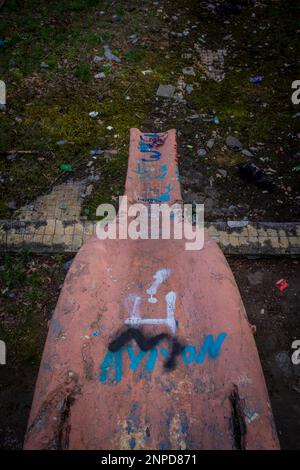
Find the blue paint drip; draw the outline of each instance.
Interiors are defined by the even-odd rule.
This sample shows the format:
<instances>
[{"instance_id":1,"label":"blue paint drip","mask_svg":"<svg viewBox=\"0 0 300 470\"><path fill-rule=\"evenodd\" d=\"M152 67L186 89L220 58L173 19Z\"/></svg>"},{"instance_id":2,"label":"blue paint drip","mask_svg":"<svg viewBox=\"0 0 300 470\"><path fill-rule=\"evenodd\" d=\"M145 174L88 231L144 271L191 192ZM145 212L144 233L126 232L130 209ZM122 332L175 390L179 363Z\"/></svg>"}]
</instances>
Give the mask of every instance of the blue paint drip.
<instances>
[{"instance_id":1,"label":"blue paint drip","mask_svg":"<svg viewBox=\"0 0 300 470\"><path fill-rule=\"evenodd\" d=\"M219 334L216 340L214 340L213 335L208 335L206 336L203 344L196 358L196 363L201 364L204 362L206 354L208 354L211 359L215 359L217 358L221 348L222 344L225 339L227 335L224 331L223 333Z\"/></svg>"},{"instance_id":2,"label":"blue paint drip","mask_svg":"<svg viewBox=\"0 0 300 470\"><path fill-rule=\"evenodd\" d=\"M158 353L155 347L149 351L149 355L147 360L145 368L147 372L152 372L155 366L155 364L157 359Z\"/></svg>"},{"instance_id":3,"label":"blue paint drip","mask_svg":"<svg viewBox=\"0 0 300 470\"><path fill-rule=\"evenodd\" d=\"M165 348L161 348L160 351L160 353L164 356L162 357L168 358L170 355L169 351L167 351L169 350Z\"/></svg>"}]
</instances>

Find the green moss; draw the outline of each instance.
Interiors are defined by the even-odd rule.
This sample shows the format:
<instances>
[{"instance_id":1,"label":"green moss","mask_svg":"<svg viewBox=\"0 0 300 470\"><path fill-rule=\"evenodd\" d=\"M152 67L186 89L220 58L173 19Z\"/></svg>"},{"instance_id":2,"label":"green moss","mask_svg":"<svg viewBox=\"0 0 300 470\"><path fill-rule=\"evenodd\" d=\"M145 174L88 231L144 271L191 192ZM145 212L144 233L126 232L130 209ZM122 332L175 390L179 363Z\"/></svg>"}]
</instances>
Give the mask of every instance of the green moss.
<instances>
[{"instance_id":1,"label":"green moss","mask_svg":"<svg viewBox=\"0 0 300 470\"><path fill-rule=\"evenodd\" d=\"M89 81L91 78L91 69L89 64L87 64L83 63L78 66L77 67L75 71L75 76L81 80L85 82Z\"/></svg>"}]
</instances>

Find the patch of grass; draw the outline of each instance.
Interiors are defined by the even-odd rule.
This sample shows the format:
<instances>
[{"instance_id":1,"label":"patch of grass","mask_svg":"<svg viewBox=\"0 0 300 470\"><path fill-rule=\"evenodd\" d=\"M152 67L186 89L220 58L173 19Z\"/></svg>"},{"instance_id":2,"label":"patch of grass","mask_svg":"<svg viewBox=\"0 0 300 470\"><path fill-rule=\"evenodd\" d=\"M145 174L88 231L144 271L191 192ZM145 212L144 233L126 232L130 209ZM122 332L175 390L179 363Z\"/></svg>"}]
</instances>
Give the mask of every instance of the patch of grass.
<instances>
[{"instance_id":1,"label":"patch of grass","mask_svg":"<svg viewBox=\"0 0 300 470\"><path fill-rule=\"evenodd\" d=\"M144 53L140 50L130 50L132 51L128 51L125 55L126 60L137 63L140 62L143 58Z\"/></svg>"},{"instance_id":2,"label":"patch of grass","mask_svg":"<svg viewBox=\"0 0 300 470\"><path fill-rule=\"evenodd\" d=\"M91 68L89 64L83 63L79 65L78 65L75 71L74 75L79 79L84 82L88 82L91 78Z\"/></svg>"}]
</instances>

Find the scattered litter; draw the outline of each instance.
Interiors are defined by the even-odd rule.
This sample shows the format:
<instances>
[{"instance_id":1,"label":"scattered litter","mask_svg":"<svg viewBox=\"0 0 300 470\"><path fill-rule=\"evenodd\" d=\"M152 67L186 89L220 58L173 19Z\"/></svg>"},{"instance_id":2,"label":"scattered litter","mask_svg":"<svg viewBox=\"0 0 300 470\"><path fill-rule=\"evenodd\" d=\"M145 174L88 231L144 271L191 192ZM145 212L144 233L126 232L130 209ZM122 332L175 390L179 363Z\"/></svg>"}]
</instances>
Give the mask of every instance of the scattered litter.
<instances>
[{"instance_id":1,"label":"scattered litter","mask_svg":"<svg viewBox=\"0 0 300 470\"><path fill-rule=\"evenodd\" d=\"M207 143L206 142L206 147L208 150L212 150L213 147L215 143L215 139L209 139Z\"/></svg>"},{"instance_id":2,"label":"scattered litter","mask_svg":"<svg viewBox=\"0 0 300 470\"><path fill-rule=\"evenodd\" d=\"M173 98L175 91L175 86L174 86L170 84L168 85L160 84L157 90L156 95L161 97L168 98Z\"/></svg>"},{"instance_id":3,"label":"scattered litter","mask_svg":"<svg viewBox=\"0 0 300 470\"><path fill-rule=\"evenodd\" d=\"M58 145L65 145L67 142L67 140L63 139L60 140L55 143Z\"/></svg>"},{"instance_id":4,"label":"scattered litter","mask_svg":"<svg viewBox=\"0 0 300 470\"><path fill-rule=\"evenodd\" d=\"M117 155L118 154L117 150L111 149L113 150L106 150L104 153L104 158L111 158Z\"/></svg>"},{"instance_id":5,"label":"scattered litter","mask_svg":"<svg viewBox=\"0 0 300 470\"><path fill-rule=\"evenodd\" d=\"M10 201L7 203L7 205L8 209L13 210L17 209L16 208L16 204L14 200Z\"/></svg>"},{"instance_id":6,"label":"scattered litter","mask_svg":"<svg viewBox=\"0 0 300 470\"><path fill-rule=\"evenodd\" d=\"M193 145L189 144L187 146L188 149L193 149Z\"/></svg>"},{"instance_id":7,"label":"scattered litter","mask_svg":"<svg viewBox=\"0 0 300 470\"><path fill-rule=\"evenodd\" d=\"M242 228L247 226L249 222L247 221L249 220L241 220L239 221L235 220L233 221L227 221L227 225L231 228Z\"/></svg>"},{"instance_id":8,"label":"scattered litter","mask_svg":"<svg viewBox=\"0 0 300 470\"><path fill-rule=\"evenodd\" d=\"M244 164L238 166L239 176L246 181L253 184L259 188L264 190L271 191L274 189L274 185L272 179L268 176L253 163L252 162L248 162Z\"/></svg>"},{"instance_id":9,"label":"scattered litter","mask_svg":"<svg viewBox=\"0 0 300 470\"><path fill-rule=\"evenodd\" d=\"M40 67L41 68L42 68L46 69L50 67L47 63L43 62L41 62Z\"/></svg>"},{"instance_id":10,"label":"scattered litter","mask_svg":"<svg viewBox=\"0 0 300 470\"><path fill-rule=\"evenodd\" d=\"M105 78L106 76L104 72L101 72L96 74L95 73L94 78L99 79Z\"/></svg>"},{"instance_id":11,"label":"scattered litter","mask_svg":"<svg viewBox=\"0 0 300 470\"><path fill-rule=\"evenodd\" d=\"M300 165L297 165L293 167L292 170L292 171L297 172L299 172L300 170Z\"/></svg>"},{"instance_id":12,"label":"scattered litter","mask_svg":"<svg viewBox=\"0 0 300 470\"><path fill-rule=\"evenodd\" d=\"M112 20L118 22L122 21L123 17L119 15L115 14L113 15L112 16Z\"/></svg>"},{"instance_id":13,"label":"scattered litter","mask_svg":"<svg viewBox=\"0 0 300 470\"><path fill-rule=\"evenodd\" d=\"M249 150L245 149L243 149L242 152L243 155L249 158L254 157L253 153Z\"/></svg>"},{"instance_id":14,"label":"scattered litter","mask_svg":"<svg viewBox=\"0 0 300 470\"><path fill-rule=\"evenodd\" d=\"M5 47L9 44L8 43L6 40L0 39L0 47Z\"/></svg>"},{"instance_id":15,"label":"scattered litter","mask_svg":"<svg viewBox=\"0 0 300 470\"><path fill-rule=\"evenodd\" d=\"M145 75L149 74L153 72L151 69L148 69L140 72L144 75Z\"/></svg>"},{"instance_id":16,"label":"scattered litter","mask_svg":"<svg viewBox=\"0 0 300 470\"><path fill-rule=\"evenodd\" d=\"M195 76L195 72L193 68L194 67L186 67L182 69L182 71L184 75Z\"/></svg>"},{"instance_id":17,"label":"scattered litter","mask_svg":"<svg viewBox=\"0 0 300 470\"><path fill-rule=\"evenodd\" d=\"M138 41L138 37L137 34L132 34L134 35L130 35L128 38L131 43L134 44Z\"/></svg>"},{"instance_id":18,"label":"scattered litter","mask_svg":"<svg viewBox=\"0 0 300 470\"><path fill-rule=\"evenodd\" d=\"M281 279L275 283L275 287L281 292L284 292L288 286L288 284L286 280L282 278L283 279Z\"/></svg>"},{"instance_id":19,"label":"scattered litter","mask_svg":"<svg viewBox=\"0 0 300 470\"><path fill-rule=\"evenodd\" d=\"M60 169L66 172L70 172L74 170L72 165L64 164L62 163L58 165Z\"/></svg>"},{"instance_id":20,"label":"scattered litter","mask_svg":"<svg viewBox=\"0 0 300 470\"><path fill-rule=\"evenodd\" d=\"M112 126L107 126L106 129L110 131L114 129L113 128Z\"/></svg>"},{"instance_id":21,"label":"scattered litter","mask_svg":"<svg viewBox=\"0 0 300 470\"><path fill-rule=\"evenodd\" d=\"M110 49L109 46L105 45L104 47L103 45L105 57L110 61L116 62L119 63L121 62L120 58L113 54Z\"/></svg>"},{"instance_id":22,"label":"scattered litter","mask_svg":"<svg viewBox=\"0 0 300 470\"><path fill-rule=\"evenodd\" d=\"M68 271L71 266L73 262L74 258L71 258L62 265L62 270L67 271Z\"/></svg>"},{"instance_id":23,"label":"scattered litter","mask_svg":"<svg viewBox=\"0 0 300 470\"><path fill-rule=\"evenodd\" d=\"M103 57L99 56L100 55L95 55L93 59L93 62L97 64L99 64L104 60Z\"/></svg>"},{"instance_id":24,"label":"scattered litter","mask_svg":"<svg viewBox=\"0 0 300 470\"><path fill-rule=\"evenodd\" d=\"M187 84L186 87L186 91L189 95L190 94L193 92L193 85L191 84Z\"/></svg>"},{"instance_id":25,"label":"scattered litter","mask_svg":"<svg viewBox=\"0 0 300 470\"><path fill-rule=\"evenodd\" d=\"M201 157L202 157L206 156L207 152L205 149L206 148L200 148L199 150L198 148L197 155Z\"/></svg>"},{"instance_id":26,"label":"scattered litter","mask_svg":"<svg viewBox=\"0 0 300 470\"><path fill-rule=\"evenodd\" d=\"M250 78L250 82L254 84L258 84L262 82L263 80L263 76L258 75L256 76L251 76Z\"/></svg>"},{"instance_id":27,"label":"scattered litter","mask_svg":"<svg viewBox=\"0 0 300 470\"><path fill-rule=\"evenodd\" d=\"M103 153L104 153L104 151L99 149L94 149L90 151L90 154L93 156L99 155Z\"/></svg>"},{"instance_id":28,"label":"scattered litter","mask_svg":"<svg viewBox=\"0 0 300 470\"><path fill-rule=\"evenodd\" d=\"M217 125L219 125L220 124L220 120L219 120L218 116L214 116L211 121L213 123Z\"/></svg>"},{"instance_id":29,"label":"scattered litter","mask_svg":"<svg viewBox=\"0 0 300 470\"><path fill-rule=\"evenodd\" d=\"M227 177L227 171L223 169L219 169L217 170L217 174L216 176L220 178L220 177L225 178Z\"/></svg>"},{"instance_id":30,"label":"scattered litter","mask_svg":"<svg viewBox=\"0 0 300 470\"><path fill-rule=\"evenodd\" d=\"M91 111L93 112L89 112L89 116L93 118L97 117L99 114L99 112L95 111Z\"/></svg>"},{"instance_id":31,"label":"scattered litter","mask_svg":"<svg viewBox=\"0 0 300 470\"><path fill-rule=\"evenodd\" d=\"M232 150L237 151L243 150L242 149L242 145L241 143L236 137L232 136L228 136L225 142L227 147Z\"/></svg>"}]
</instances>

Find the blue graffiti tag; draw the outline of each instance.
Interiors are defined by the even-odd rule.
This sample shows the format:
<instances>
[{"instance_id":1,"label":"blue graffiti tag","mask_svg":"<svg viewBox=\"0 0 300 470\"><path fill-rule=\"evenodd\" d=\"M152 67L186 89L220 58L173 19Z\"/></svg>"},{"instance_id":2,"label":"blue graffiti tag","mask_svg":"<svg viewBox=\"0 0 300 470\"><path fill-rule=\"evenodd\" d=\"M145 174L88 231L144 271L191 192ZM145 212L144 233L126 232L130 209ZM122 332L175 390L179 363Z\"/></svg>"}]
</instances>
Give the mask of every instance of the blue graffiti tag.
<instances>
[{"instance_id":1,"label":"blue graffiti tag","mask_svg":"<svg viewBox=\"0 0 300 470\"><path fill-rule=\"evenodd\" d=\"M129 369L136 372L145 358L147 357L145 365L145 372L153 372L158 356L158 351L155 347L146 352L141 350L136 354L132 345L127 345L127 348L122 348L118 351L114 353L108 351L100 366L100 370L99 381L103 383L118 383L122 380L123 374L123 353L126 349L130 362ZM198 353L196 349L193 345L186 345L181 352L181 356L183 363L187 365L193 364L203 364L206 356L213 360L218 358L222 345L228 333L223 332L216 337L216 339L210 334L205 337L202 345ZM164 358L168 358L170 353L167 348L161 348L159 351Z\"/></svg>"},{"instance_id":2,"label":"blue graffiti tag","mask_svg":"<svg viewBox=\"0 0 300 470\"><path fill-rule=\"evenodd\" d=\"M167 165L162 165L158 166L156 162L151 162L151 166L142 159L137 163L137 170L134 172L139 175L140 179L159 179L161 180L165 178L167 174Z\"/></svg>"}]
</instances>

